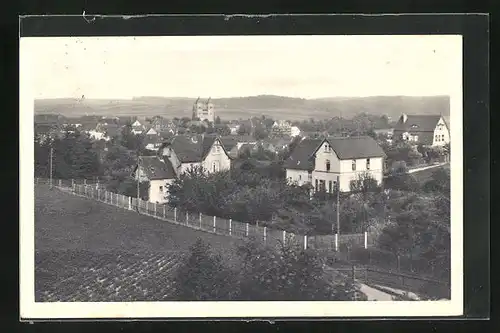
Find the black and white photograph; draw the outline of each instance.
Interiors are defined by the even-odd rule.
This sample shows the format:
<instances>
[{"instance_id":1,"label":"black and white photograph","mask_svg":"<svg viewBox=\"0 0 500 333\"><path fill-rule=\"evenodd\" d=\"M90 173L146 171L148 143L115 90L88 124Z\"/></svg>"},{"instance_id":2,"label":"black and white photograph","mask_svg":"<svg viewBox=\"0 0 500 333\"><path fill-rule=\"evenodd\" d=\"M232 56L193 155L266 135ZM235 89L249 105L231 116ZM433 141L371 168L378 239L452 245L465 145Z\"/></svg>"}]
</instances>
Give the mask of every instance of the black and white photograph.
<instances>
[{"instance_id":1,"label":"black and white photograph","mask_svg":"<svg viewBox=\"0 0 500 333\"><path fill-rule=\"evenodd\" d=\"M255 36L26 37L20 39L21 125L21 200L26 204L21 212L21 312L37 318L208 317L376 316L380 315L409 316L461 315L462 311L462 38L458 35L337 35Z\"/></svg>"}]
</instances>

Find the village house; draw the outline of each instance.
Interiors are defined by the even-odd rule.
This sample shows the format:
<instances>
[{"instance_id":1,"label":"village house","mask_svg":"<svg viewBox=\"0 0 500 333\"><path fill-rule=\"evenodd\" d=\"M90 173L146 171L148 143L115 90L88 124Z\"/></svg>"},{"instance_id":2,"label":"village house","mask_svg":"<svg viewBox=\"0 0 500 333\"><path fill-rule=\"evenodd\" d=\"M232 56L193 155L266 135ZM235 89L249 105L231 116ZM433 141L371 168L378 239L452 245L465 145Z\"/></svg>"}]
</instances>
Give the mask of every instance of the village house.
<instances>
[{"instance_id":1,"label":"village house","mask_svg":"<svg viewBox=\"0 0 500 333\"><path fill-rule=\"evenodd\" d=\"M231 124L228 126L230 130L230 134L233 135L237 135L240 127L242 125L238 124Z\"/></svg>"},{"instance_id":2,"label":"village house","mask_svg":"<svg viewBox=\"0 0 500 333\"><path fill-rule=\"evenodd\" d=\"M141 134L143 133L145 129L143 125L138 121L140 120L135 120L133 124L132 122L132 128L131 132L136 135Z\"/></svg>"},{"instance_id":3,"label":"village house","mask_svg":"<svg viewBox=\"0 0 500 333\"><path fill-rule=\"evenodd\" d=\"M239 156L242 151L242 147L246 145L251 149L252 147L257 145L258 141L251 136L225 136L221 137L221 141L224 147L228 152L228 153L231 158L235 158L239 157Z\"/></svg>"},{"instance_id":4,"label":"village house","mask_svg":"<svg viewBox=\"0 0 500 333\"><path fill-rule=\"evenodd\" d=\"M301 135L301 131L299 127L297 126L291 126L290 131L290 136L293 137L299 136Z\"/></svg>"},{"instance_id":5,"label":"village house","mask_svg":"<svg viewBox=\"0 0 500 333\"><path fill-rule=\"evenodd\" d=\"M260 142L260 145L264 150L277 154L287 149L292 140L292 137L286 136L281 136L283 137L271 138L265 139Z\"/></svg>"},{"instance_id":6,"label":"village house","mask_svg":"<svg viewBox=\"0 0 500 333\"><path fill-rule=\"evenodd\" d=\"M439 147L450 143L450 124L448 119L440 115L410 115L402 114L398 121L394 130L393 139L396 141L404 141L416 144L421 144L426 146Z\"/></svg>"},{"instance_id":7,"label":"village house","mask_svg":"<svg viewBox=\"0 0 500 333\"><path fill-rule=\"evenodd\" d=\"M149 135L145 137L144 141L144 145L145 149L152 151L158 151L162 144L162 140L160 136L155 136Z\"/></svg>"},{"instance_id":8,"label":"village house","mask_svg":"<svg viewBox=\"0 0 500 333\"><path fill-rule=\"evenodd\" d=\"M215 135L179 135L174 137L170 140L162 144L159 150L159 154L166 160L167 159L171 162L177 176L195 167L201 167L207 172L216 172L230 169L231 159L220 138Z\"/></svg>"},{"instance_id":9,"label":"village house","mask_svg":"<svg viewBox=\"0 0 500 333\"><path fill-rule=\"evenodd\" d=\"M162 138L159 132L158 132L153 128L151 127L150 129L146 131L146 134L144 140L144 145L145 149L153 151L157 151L161 145L162 143Z\"/></svg>"},{"instance_id":10,"label":"village house","mask_svg":"<svg viewBox=\"0 0 500 333\"><path fill-rule=\"evenodd\" d=\"M133 177L137 180L139 177L140 182L149 182L148 195L148 201L162 204L168 202L168 187L176 178L176 174L169 159L161 159L157 156L141 156L139 159L139 163L133 171Z\"/></svg>"},{"instance_id":11,"label":"village house","mask_svg":"<svg viewBox=\"0 0 500 333\"><path fill-rule=\"evenodd\" d=\"M153 127L149 128L146 132L146 135L149 136L156 136L158 135L158 131L154 128Z\"/></svg>"},{"instance_id":12,"label":"village house","mask_svg":"<svg viewBox=\"0 0 500 333\"><path fill-rule=\"evenodd\" d=\"M272 126L271 129L273 135L284 135L291 136L292 132L292 126L290 122L289 121L279 120L280 121L275 121Z\"/></svg>"},{"instance_id":13,"label":"village house","mask_svg":"<svg viewBox=\"0 0 500 333\"><path fill-rule=\"evenodd\" d=\"M284 164L287 180L298 185L311 184L316 192L323 190L329 193L333 193L337 185L337 177L340 182L339 186L341 191L346 192L350 191L352 181L356 181L362 176L368 174L380 184L383 180L383 169L385 153L372 137L360 137L334 138L330 137L323 139L303 139L292 152Z\"/></svg>"}]
</instances>

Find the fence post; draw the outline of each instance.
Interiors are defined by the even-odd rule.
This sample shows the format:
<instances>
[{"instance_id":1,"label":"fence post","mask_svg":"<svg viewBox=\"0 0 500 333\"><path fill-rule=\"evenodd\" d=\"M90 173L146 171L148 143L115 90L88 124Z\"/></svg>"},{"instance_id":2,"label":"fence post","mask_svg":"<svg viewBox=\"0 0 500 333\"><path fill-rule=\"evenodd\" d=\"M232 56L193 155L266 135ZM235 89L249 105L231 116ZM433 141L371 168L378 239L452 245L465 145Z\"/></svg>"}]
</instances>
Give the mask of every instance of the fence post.
<instances>
[{"instance_id":1,"label":"fence post","mask_svg":"<svg viewBox=\"0 0 500 333\"><path fill-rule=\"evenodd\" d=\"M352 277L354 283L355 280L355 267L353 264L352 269Z\"/></svg>"},{"instance_id":2,"label":"fence post","mask_svg":"<svg viewBox=\"0 0 500 333\"><path fill-rule=\"evenodd\" d=\"M338 241L338 233L336 233L335 236L335 250L337 251L339 250Z\"/></svg>"},{"instance_id":3,"label":"fence post","mask_svg":"<svg viewBox=\"0 0 500 333\"><path fill-rule=\"evenodd\" d=\"M202 229L202 214L200 211L199 216L199 228Z\"/></svg>"},{"instance_id":4,"label":"fence post","mask_svg":"<svg viewBox=\"0 0 500 333\"><path fill-rule=\"evenodd\" d=\"M86 179L84 179L84 185L88 184L86 183Z\"/></svg>"},{"instance_id":5,"label":"fence post","mask_svg":"<svg viewBox=\"0 0 500 333\"><path fill-rule=\"evenodd\" d=\"M71 179L71 186L73 190L74 187L74 179Z\"/></svg>"},{"instance_id":6,"label":"fence post","mask_svg":"<svg viewBox=\"0 0 500 333\"><path fill-rule=\"evenodd\" d=\"M100 190L101 189L97 188L97 201L100 201Z\"/></svg>"},{"instance_id":7,"label":"fence post","mask_svg":"<svg viewBox=\"0 0 500 333\"><path fill-rule=\"evenodd\" d=\"M156 218L157 212L157 207L156 202L153 203L154 211L154 215Z\"/></svg>"},{"instance_id":8,"label":"fence post","mask_svg":"<svg viewBox=\"0 0 500 333\"><path fill-rule=\"evenodd\" d=\"M307 249L307 235L304 235L304 249Z\"/></svg>"},{"instance_id":9,"label":"fence post","mask_svg":"<svg viewBox=\"0 0 500 333\"><path fill-rule=\"evenodd\" d=\"M177 209L178 208L174 207L174 222L177 222Z\"/></svg>"},{"instance_id":10,"label":"fence post","mask_svg":"<svg viewBox=\"0 0 500 333\"><path fill-rule=\"evenodd\" d=\"M267 228L268 227L264 226L264 243L266 243L267 233Z\"/></svg>"},{"instance_id":11,"label":"fence post","mask_svg":"<svg viewBox=\"0 0 500 333\"><path fill-rule=\"evenodd\" d=\"M213 219L213 233L216 233L216 216L214 216Z\"/></svg>"},{"instance_id":12,"label":"fence post","mask_svg":"<svg viewBox=\"0 0 500 333\"><path fill-rule=\"evenodd\" d=\"M286 232L287 231L283 230L283 242L285 245L286 241Z\"/></svg>"},{"instance_id":13,"label":"fence post","mask_svg":"<svg viewBox=\"0 0 500 333\"><path fill-rule=\"evenodd\" d=\"M189 214L186 210L186 225L190 225L188 223L188 221L189 217L188 219Z\"/></svg>"},{"instance_id":14,"label":"fence post","mask_svg":"<svg viewBox=\"0 0 500 333\"><path fill-rule=\"evenodd\" d=\"M231 237L232 233L232 219L229 219L229 234Z\"/></svg>"},{"instance_id":15,"label":"fence post","mask_svg":"<svg viewBox=\"0 0 500 333\"><path fill-rule=\"evenodd\" d=\"M132 206L131 197L128 197L128 209L131 210L132 210Z\"/></svg>"},{"instance_id":16,"label":"fence post","mask_svg":"<svg viewBox=\"0 0 500 333\"><path fill-rule=\"evenodd\" d=\"M163 205L163 218L165 219L166 218L165 205L164 203Z\"/></svg>"},{"instance_id":17,"label":"fence post","mask_svg":"<svg viewBox=\"0 0 500 333\"><path fill-rule=\"evenodd\" d=\"M366 230L364 233L364 248L367 249L368 245L367 247L368 243L368 234Z\"/></svg>"},{"instance_id":18,"label":"fence post","mask_svg":"<svg viewBox=\"0 0 500 333\"><path fill-rule=\"evenodd\" d=\"M250 224L246 223L246 234L245 232L246 236L247 238L249 234L249 225Z\"/></svg>"}]
</instances>

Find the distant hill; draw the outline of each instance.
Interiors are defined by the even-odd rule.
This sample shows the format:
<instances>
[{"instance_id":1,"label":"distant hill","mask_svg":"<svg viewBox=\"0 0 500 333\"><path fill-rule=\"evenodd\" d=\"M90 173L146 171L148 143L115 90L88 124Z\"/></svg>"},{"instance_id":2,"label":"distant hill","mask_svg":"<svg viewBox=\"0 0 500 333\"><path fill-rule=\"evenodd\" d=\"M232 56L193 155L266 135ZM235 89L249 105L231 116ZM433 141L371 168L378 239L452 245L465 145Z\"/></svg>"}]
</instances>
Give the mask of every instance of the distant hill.
<instances>
[{"instance_id":1,"label":"distant hill","mask_svg":"<svg viewBox=\"0 0 500 333\"><path fill-rule=\"evenodd\" d=\"M275 119L299 120L312 118L323 119L341 115L346 118L350 118L359 113L366 113L378 115L386 114L393 119L398 118L402 113L415 114L438 114L449 115L450 103L448 96L419 97L397 96L385 96L350 98L340 97L313 99L307 99L268 95L212 99L216 109L216 114L224 119L246 119L252 116L260 116L264 114ZM197 98L144 96L126 100L87 99L83 100L71 99L44 99L35 101L35 114L56 113L69 117L75 117L85 115L102 115L147 117L157 115L168 117L190 117L192 106Z\"/></svg>"}]
</instances>

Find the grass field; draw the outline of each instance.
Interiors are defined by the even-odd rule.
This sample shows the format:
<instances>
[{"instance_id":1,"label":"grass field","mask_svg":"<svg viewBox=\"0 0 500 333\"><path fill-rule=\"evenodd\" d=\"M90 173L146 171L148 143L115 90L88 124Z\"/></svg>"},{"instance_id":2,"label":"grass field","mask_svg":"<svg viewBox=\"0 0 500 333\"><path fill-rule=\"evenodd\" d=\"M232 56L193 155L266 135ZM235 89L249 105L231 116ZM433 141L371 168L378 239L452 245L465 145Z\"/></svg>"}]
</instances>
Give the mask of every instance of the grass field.
<instances>
[{"instance_id":1,"label":"grass field","mask_svg":"<svg viewBox=\"0 0 500 333\"><path fill-rule=\"evenodd\" d=\"M35 187L35 298L37 302L52 301L117 301L168 300L172 291L171 278L173 270L187 249L201 236L216 250L226 250L234 245L239 240L208 233L205 233L159 220L88 199L75 196L43 185Z\"/></svg>"}]
</instances>

